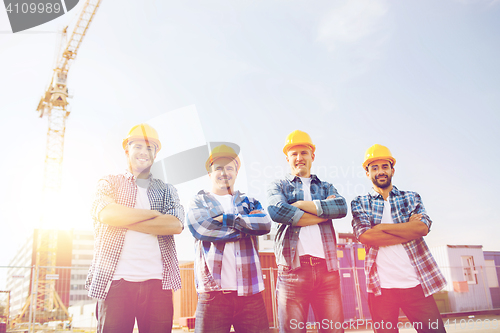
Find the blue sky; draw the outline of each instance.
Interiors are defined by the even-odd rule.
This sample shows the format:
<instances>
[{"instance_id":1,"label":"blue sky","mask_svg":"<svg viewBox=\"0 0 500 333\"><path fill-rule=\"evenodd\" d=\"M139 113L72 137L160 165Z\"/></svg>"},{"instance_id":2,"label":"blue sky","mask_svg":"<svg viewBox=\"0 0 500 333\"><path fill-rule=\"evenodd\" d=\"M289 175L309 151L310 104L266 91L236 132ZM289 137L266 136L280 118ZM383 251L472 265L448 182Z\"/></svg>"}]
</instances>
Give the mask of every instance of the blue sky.
<instances>
[{"instance_id":1,"label":"blue sky","mask_svg":"<svg viewBox=\"0 0 500 333\"><path fill-rule=\"evenodd\" d=\"M88 212L93 191L100 176L122 170L125 162L120 142L131 126L187 106L195 106L206 141L231 141L240 145L246 166L246 179L238 184L265 204L267 184L287 171L288 166L281 151L286 135L297 128L308 132L318 148L312 171L336 186L349 202L357 195L366 193L372 186L360 168L365 150L376 142L388 146L397 160L394 183L399 189L419 191L434 225L426 239L430 246L448 244L483 245L485 250L499 250L500 218L496 215L500 177L495 173L500 161L499 143L500 109L500 2L483 0L405 1L362 0L356 1L121 1L119 6L114 2L103 0L69 74L72 113L67 123L63 174L62 227L92 228ZM12 34L4 11L0 10L0 85L3 147L0 171L4 176L4 188L0 195L0 220L4 240L0 246L0 263L7 264L28 231L39 223L41 192L47 120L38 118L35 111L40 97L50 79L59 32L80 9L81 4L67 15L22 33ZM177 240L181 259L189 259L192 245L187 229ZM351 232L351 214L334 223L338 232ZM187 120L178 126L189 134L191 123ZM163 146L181 144L174 139Z\"/></svg>"}]
</instances>

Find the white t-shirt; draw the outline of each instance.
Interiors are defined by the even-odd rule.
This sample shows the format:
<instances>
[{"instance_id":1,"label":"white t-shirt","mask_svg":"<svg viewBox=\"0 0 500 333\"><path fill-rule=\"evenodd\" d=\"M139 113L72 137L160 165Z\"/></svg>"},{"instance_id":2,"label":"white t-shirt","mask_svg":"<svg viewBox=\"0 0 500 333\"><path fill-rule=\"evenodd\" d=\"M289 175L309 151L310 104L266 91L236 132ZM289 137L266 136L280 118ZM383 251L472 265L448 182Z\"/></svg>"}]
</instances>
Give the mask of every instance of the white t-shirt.
<instances>
[{"instance_id":1,"label":"white t-shirt","mask_svg":"<svg viewBox=\"0 0 500 333\"><path fill-rule=\"evenodd\" d=\"M235 255L235 242L226 242L225 245L223 255L221 275L221 288L224 290L237 290L236 258ZM233 204L233 196L229 194L225 195L218 195L211 193L219 202L222 206L225 214L233 214L237 213Z\"/></svg>"},{"instance_id":2,"label":"white t-shirt","mask_svg":"<svg viewBox=\"0 0 500 333\"><path fill-rule=\"evenodd\" d=\"M411 288L420 284L415 270L405 249L401 243L396 245L388 246L381 246L379 249L376 260L377 268L381 284L381 288ZM389 202L385 201L381 223L394 223L391 214L391 206Z\"/></svg>"},{"instance_id":3,"label":"white t-shirt","mask_svg":"<svg viewBox=\"0 0 500 333\"><path fill-rule=\"evenodd\" d=\"M299 256L305 255L309 255L320 258L325 258L325 256L321 234L320 229L318 224L304 227L301 227L299 232L298 247L297 247ZM304 201L312 201L312 198L310 190L311 182L311 178L304 178L300 177L303 185L304 197Z\"/></svg>"},{"instance_id":4,"label":"white t-shirt","mask_svg":"<svg viewBox=\"0 0 500 333\"><path fill-rule=\"evenodd\" d=\"M131 230L127 230L123 246L119 260L113 276L113 280L123 279L128 281L137 282L145 281L151 279L162 279L163 265L162 259L157 236L149 234L138 232ZM135 208L144 209L151 209L147 192L148 179L146 184L141 184L142 179L137 182L143 186L137 186L137 195Z\"/></svg>"}]
</instances>

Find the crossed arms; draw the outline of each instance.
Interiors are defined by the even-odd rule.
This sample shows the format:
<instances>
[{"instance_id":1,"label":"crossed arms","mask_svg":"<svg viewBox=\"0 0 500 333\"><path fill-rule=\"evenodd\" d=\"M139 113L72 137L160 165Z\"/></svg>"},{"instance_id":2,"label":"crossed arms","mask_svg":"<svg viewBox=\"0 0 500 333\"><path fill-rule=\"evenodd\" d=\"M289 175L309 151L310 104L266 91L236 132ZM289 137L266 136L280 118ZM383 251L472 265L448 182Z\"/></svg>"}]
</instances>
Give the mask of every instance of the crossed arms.
<instances>
[{"instance_id":1,"label":"crossed arms","mask_svg":"<svg viewBox=\"0 0 500 333\"><path fill-rule=\"evenodd\" d=\"M291 204L288 203L288 199L280 185L276 183L269 188L268 193L269 206L268 210L271 217L275 222L300 227L317 224L339 218L345 217L347 213L347 205L345 199L339 195L335 188L331 184L328 189L328 195L326 199L309 201L297 201Z\"/></svg>"},{"instance_id":2,"label":"crossed arms","mask_svg":"<svg viewBox=\"0 0 500 333\"><path fill-rule=\"evenodd\" d=\"M419 203L407 222L390 224L391 223L381 223L371 227L371 216L366 211L358 199L351 201L351 207L353 218L352 224L355 233L360 242L369 246L387 246L401 244L413 240L418 239L428 234L430 225L430 219L426 214L422 204Z\"/></svg>"},{"instance_id":3,"label":"crossed arms","mask_svg":"<svg viewBox=\"0 0 500 333\"><path fill-rule=\"evenodd\" d=\"M362 234L359 238L361 243L371 246L386 246L404 243L411 240L418 239L426 235L429 230L426 224L421 221L422 215L420 214L415 214L410 217L408 222L391 224L383 223L376 225Z\"/></svg>"},{"instance_id":4,"label":"crossed arms","mask_svg":"<svg viewBox=\"0 0 500 333\"><path fill-rule=\"evenodd\" d=\"M257 200L246 197L243 200L247 207L248 212L241 214L222 214L212 217L214 211L218 206L214 208L213 202L206 194L199 194L191 201L187 217L187 225L195 238L202 241L217 242L221 241L225 242L237 240L248 235L261 235L269 233L272 221L269 216L262 211L262 206ZM210 207L209 201L213 205Z\"/></svg>"},{"instance_id":5,"label":"crossed arms","mask_svg":"<svg viewBox=\"0 0 500 333\"><path fill-rule=\"evenodd\" d=\"M297 222L295 226L299 226L301 227L318 224L324 222L331 220L324 217L318 217L318 210L316 205L314 201L297 201L291 205L303 211L304 213ZM326 198L326 200L336 198L336 195L331 195Z\"/></svg>"},{"instance_id":6,"label":"crossed arms","mask_svg":"<svg viewBox=\"0 0 500 333\"><path fill-rule=\"evenodd\" d=\"M154 210L132 208L117 203L112 197L112 191L107 182L103 180L99 184L96 198L97 206L105 206L100 211L96 213L98 221L111 226L124 228L144 233L156 235L170 235L182 233L183 228L182 222L176 216L168 214L162 214L161 212ZM173 201L179 205L176 192L174 195Z\"/></svg>"}]
</instances>

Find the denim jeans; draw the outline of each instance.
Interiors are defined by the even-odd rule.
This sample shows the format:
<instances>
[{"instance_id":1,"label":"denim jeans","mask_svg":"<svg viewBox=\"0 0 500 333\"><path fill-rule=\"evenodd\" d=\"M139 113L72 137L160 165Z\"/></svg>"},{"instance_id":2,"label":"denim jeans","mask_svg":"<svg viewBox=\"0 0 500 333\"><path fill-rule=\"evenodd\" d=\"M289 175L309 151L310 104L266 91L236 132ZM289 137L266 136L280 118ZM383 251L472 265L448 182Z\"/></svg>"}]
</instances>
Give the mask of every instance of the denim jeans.
<instances>
[{"instance_id":1,"label":"denim jeans","mask_svg":"<svg viewBox=\"0 0 500 333\"><path fill-rule=\"evenodd\" d=\"M316 326L320 332L343 332L342 325L344 320L341 293L340 278L339 271L329 272L325 263L313 266L305 265L292 270L288 266L279 265L277 290L278 302L278 312L280 333L297 332L305 333L308 327L312 327L313 323L308 324L307 319L310 304L314 313Z\"/></svg>"},{"instance_id":2,"label":"denim jeans","mask_svg":"<svg viewBox=\"0 0 500 333\"><path fill-rule=\"evenodd\" d=\"M237 296L237 292L224 293L220 291L199 293L196 314L195 333L229 333L232 324L236 333L269 333L269 324L262 293L246 296Z\"/></svg>"},{"instance_id":3,"label":"denim jeans","mask_svg":"<svg viewBox=\"0 0 500 333\"><path fill-rule=\"evenodd\" d=\"M398 323L399 309L401 308L414 328L418 332L446 332L443 322L435 301L432 296L425 297L421 285L412 288L402 289L382 289L382 295L376 296L372 293L368 293L368 301L373 323L373 327L377 333L388 332L399 332ZM401 328L408 328L402 323L400 323Z\"/></svg>"},{"instance_id":4,"label":"denim jeans","mask_svg":"<svg viewBox=\"0 0 500 333\"><path fill-rule=\"evenodd\" d=\"M98 333L132 333L136 319L140 333L158 333L171 332L173 321L173 307L172 290L162 290L162 284L161 280L149 280L142 282L131 282L122 280L113 281L105 300L99 300L97 304Z\"/></svg>"}]
</instances>

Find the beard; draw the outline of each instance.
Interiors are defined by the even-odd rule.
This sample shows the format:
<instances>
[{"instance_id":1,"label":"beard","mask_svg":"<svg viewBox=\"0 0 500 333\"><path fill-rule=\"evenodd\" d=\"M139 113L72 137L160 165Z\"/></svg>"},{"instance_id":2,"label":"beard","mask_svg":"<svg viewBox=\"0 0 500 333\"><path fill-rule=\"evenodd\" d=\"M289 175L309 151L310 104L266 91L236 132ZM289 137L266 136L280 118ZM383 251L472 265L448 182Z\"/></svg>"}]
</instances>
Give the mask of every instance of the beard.
<instances>
[{"instance_id":1,"label":"beard","mask_svg":"<svg viewBox=\"0 0 500 333\"><path fill-rule=\"evenodd\" d=\"M377 179L381 177L380 176L372 178L372 183L376 186L380 188L384 189L390 186L392 182L392 175L386 175L386 180L385 182L381 182Z\"/></svg>"}]
</instances>

